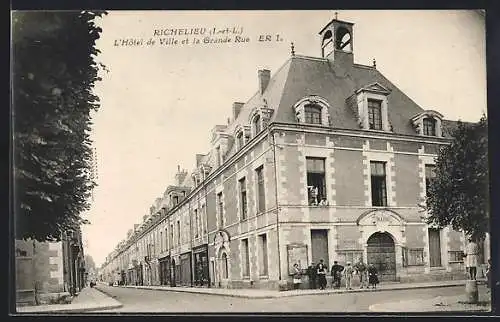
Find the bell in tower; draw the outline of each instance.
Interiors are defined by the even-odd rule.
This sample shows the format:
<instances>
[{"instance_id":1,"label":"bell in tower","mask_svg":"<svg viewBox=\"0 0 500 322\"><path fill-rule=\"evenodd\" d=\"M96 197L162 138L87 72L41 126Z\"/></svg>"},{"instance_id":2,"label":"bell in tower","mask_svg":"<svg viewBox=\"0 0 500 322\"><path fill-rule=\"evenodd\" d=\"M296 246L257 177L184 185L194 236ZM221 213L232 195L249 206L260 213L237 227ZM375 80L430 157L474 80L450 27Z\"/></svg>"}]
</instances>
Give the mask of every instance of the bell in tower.
<instances>
[{"instance_id":1,"label":"bell in tower","mask_svg":"<svg viewBox=\"0 0 500 322\"><path fill-rule=\"evenodd\" d=\"M321 37L321 50L322 58L326 58L332 60L336 65L341 64L347 67L353 64L353 23L339 20L337 18L337 13L335 13L335 18L326 25L319 33Z\"/></svg>"}]
</instances>

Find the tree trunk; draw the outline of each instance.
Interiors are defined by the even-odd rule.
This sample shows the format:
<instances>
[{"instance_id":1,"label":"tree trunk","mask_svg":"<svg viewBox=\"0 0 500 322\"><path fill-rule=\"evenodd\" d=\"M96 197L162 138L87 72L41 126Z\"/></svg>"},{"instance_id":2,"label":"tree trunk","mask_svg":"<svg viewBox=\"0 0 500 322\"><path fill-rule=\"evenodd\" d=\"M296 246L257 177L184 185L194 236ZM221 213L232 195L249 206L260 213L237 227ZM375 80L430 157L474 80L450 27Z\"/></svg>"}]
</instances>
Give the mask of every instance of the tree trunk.
<instances>
[{"instance_id":1,"label":"tree trunk","mask_svg":"<svg viewBox=\"0 0 500 322\"><path fill-rule=\"evenodd\" d=\"M466 286L465 290L466 294L466 302L468 303L477 304L479 299L478 294L477 280L467 280L466 282Z\"/></svg>"}]
</instances>

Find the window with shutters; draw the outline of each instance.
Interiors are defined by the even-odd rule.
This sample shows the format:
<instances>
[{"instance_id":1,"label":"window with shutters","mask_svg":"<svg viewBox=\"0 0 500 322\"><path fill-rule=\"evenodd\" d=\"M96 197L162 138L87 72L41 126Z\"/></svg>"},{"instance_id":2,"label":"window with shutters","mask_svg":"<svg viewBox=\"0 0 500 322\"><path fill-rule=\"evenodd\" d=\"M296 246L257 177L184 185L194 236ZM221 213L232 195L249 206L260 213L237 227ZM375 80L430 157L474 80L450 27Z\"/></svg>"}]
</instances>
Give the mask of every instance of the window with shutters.
<instances>
[{"instance_id":1,"label":"window with shutters","mask_svg":"<svg viewBox=\"0 0 500 322\"><path fill-rule=\"evenodd\" d=\"M246 181L245 177L244 177L239 180L240 199L241 215L241 220L246 220L247 218L247 198L246 185Z\"/></svg>"},{"instance_id":2,"label":"window with shutters","mask_svg":"<svg viewBox=\"0 0 500 322\"><path fill-rule=\"evenodd\" d=\"M258 240L259 240L260 250L259 275L262 276L267 276L268 274L268 254L267 235L265 234L260 234Z\"/></svg>"},{"instance_id":3,"label":"window with shutters","mask_svg":"<svg viewBox=\"0 0 500 322\"><path fill-rule=\"evenodd\" d=\"M249 277L250 275L250 265L249 250L249 246L248 239L242 239L241 242L241 249L242 255L241 253L242 261L242 273L243 277Z\"/></svg>"},{"instance_id":4,"label":"window with shutters","mask_svg":"<svg viewBox=\"0 0 500 322\"><path fill-rule=\"evenodd\" d=\"M265 188L264 183L263 166L261 166L255 170L256 174L257 184L257 205L258 213L266 211L265 210Z\"/></svg>"},{"instance_id":5,"label":"window with shutters","mask_svg":"<svg viewBox=\"0 0 500 322\"><path fill-rule=\"evenodd\" d=\"M222 228L224 225L224 210L223 197L223 193L221 192L220 191L217 195L217 201L218 217L219 221L218 222L219 228Z\"/></svg>"}]
</instances>

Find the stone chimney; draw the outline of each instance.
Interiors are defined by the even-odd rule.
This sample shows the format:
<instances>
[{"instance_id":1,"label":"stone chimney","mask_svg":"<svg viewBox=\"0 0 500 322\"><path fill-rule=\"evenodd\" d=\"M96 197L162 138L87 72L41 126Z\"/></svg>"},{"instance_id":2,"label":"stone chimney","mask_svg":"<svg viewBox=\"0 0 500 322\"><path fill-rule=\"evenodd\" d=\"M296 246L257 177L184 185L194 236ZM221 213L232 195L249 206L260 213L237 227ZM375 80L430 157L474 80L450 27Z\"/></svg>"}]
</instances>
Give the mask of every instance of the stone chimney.
<instances>
[{"instance_id":1,"label":"stone chimney","mask_svg":"<svg viewBox=\"0 0 500 322\"><path fill-rule=\"evenodd\" d=\"M201 165L201 161L204 156L204 154L196 154L196 167L199 167Z\"/></svg>"},{"instance_id":2,"label":"stone chimney","mask_svg":"<svg viewBox=\"0 0 500 322\"><path fill-rule=\"evenodd\" d=\"M233 120L237 120L236 119L244 105L244 103L240 102L234 102L233 105L232 109L233 113Z\"/></svg>"},{"instance_id":3,"label":"stone chimney","mask_svg":"<svg viewBox=\"0 0 500 322\"><path fill-rule=\"evenodd\" d=\"M137 230L139 226L139 224L134 224L134 231L138 231Z\"/></svg>"},{"instance_id":4,"label":"stone chimney","mask_svg":"<svg viewBox=\"0 0 500 322\"><path fill-rule=\"evenodd\" d=\"M178 166L178 170L175 176L176 184L178 186L180 186L184 180L187 175L187 171L186 170L182 170L182 172L179 164Z\"/></svg>"},{"instance_id":5,"label":"stone chimney","mask_svg":"<svg viewBox=\"0 0 500 322\"><path fill-rule=\"evenodd\" d=\"M131 234L132 236L133 231L134 230L130 229L129 230L127 233L127 239L130 238Z\"/></svg>"},{"instance_id":6,"label":"stone chimney","mask_svg":"<svg viewBox=\"0 0 500 322\"><path fill-rule=\"evenodd\" d=\"M270 79L270 70L264 69L258 71L259 85L260 94L263 94L267 87L269 83Z\"/></svg>"},{"instance_id":7,"label":"stone chimney","mask_svg":"<svg viewBox=\"0 0 500 322\"><path fill-rule=\"evenodd\" d=\"M148 215L144 215L143 217L143 221L147 221L146 220L148 217Z\"/></svg>"}]
</instances>

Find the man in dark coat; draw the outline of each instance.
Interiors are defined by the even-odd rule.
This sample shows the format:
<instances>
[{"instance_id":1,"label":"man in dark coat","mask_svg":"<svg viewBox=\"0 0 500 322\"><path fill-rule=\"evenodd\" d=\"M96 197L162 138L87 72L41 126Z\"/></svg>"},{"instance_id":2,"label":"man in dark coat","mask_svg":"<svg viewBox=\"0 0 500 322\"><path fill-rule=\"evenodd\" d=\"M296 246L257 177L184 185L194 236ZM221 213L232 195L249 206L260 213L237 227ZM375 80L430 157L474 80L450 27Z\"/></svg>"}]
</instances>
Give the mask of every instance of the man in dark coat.
<instances>
[{"instance_id":1,"label":"man in dark coat","mask_svg":"<svg viewBox=\"0 0 500 322\"><path fill-rule=\"evenodd\" d=\"M310 289L316 289L316 281L317 275L316 266L314 262L312 262L310 266L307 269L307 273L309 280L309 285Z\"/></svg>"},{"instance_id":2,"label":"man in dark coat","mask_svg":"<svg viewBox=\"0 0 500 322\"><path fill-rule=\"evenodd\" d=\"M319 264L316 266L317 270L318 281L319 287L322 291L323 290L326 288L326 278L327 268L323 261L323 259L321 259Z\"/></svg>"},{"instance_id":3,"label":"man in dark coat","mask_svg":"<svg viewBox=\"0 0 500 322\"><path fill-rule=\"evenodd\" d=\"M339 288L340 288L341 280L341 273L344 269L345 268L341 265L339 265L337 261L334 261L334 264L331 269L331 274L333 279L332 283L332 287Z\"/></svg>"}]
</instances>

